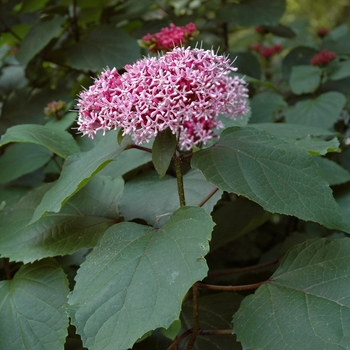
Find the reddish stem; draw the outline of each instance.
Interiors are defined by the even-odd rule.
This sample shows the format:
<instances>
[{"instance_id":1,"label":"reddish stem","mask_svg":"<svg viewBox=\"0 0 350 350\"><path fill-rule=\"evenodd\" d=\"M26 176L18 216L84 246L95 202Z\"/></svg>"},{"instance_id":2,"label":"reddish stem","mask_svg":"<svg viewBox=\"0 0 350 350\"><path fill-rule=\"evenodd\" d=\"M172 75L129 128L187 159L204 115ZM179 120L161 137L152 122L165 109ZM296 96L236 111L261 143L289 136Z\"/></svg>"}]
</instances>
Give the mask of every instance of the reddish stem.
<instances>
[{"instance_id":1,"label":"reddish stem","mask_svg":"<svg viewBox=\"0 0 350 350\"><path fill-rule=\"evenodd\" d=\"M232 286L212 285L210 284L198 283L198 287L201 289L204 289L218 291L236 291L251 290L256 289L261 286L264 282L265 281L261 282L246 285Z\"/></svg>"}]
</instances>

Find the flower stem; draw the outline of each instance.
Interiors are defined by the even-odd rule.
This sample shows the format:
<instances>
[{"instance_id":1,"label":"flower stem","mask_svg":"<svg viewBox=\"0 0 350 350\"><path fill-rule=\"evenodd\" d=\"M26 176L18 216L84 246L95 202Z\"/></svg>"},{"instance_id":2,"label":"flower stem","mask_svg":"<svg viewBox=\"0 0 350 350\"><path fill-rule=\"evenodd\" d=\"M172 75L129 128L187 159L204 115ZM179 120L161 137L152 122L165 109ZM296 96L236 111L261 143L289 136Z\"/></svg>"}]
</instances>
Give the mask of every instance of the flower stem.
<instances>
[{"instance_id":1,"label":"flower stem","mask_svg":"<svg viewBox=\"0 0 350 350\"><path fill-rule=\"evenodd\" d=\"M180 204L180 207L182 207L186 205L185 201L184 188L183 182L182 167L182 161L181 157L176 154L176 152L175 151L174 158L175 162L175 166L177 182L178 192Z\"/></svg>"}]
</instances>

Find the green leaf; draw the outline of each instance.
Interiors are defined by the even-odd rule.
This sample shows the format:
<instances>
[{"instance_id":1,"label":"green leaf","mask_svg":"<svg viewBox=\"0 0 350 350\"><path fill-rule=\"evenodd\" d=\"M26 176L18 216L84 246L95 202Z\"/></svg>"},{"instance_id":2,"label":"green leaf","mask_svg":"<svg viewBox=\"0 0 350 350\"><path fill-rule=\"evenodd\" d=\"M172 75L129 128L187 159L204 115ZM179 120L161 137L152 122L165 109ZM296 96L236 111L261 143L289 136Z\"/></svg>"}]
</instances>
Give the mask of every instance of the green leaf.
<instances>
[{"instance_id":1,"label":"green leaf","mask_svg":"<svg viewBox=\"0 0 350 350\"><path fill-rule=\"evenodd\" d=\"M173 321L173 323L167 329L163 328L160 329L163 335L172 340L174 340L179 333L181 329L181 320L179 319L177 319Z\"/></svg>"},{"instance_id":2,"label":"green leaf","mask_svg":"<svg viewBox=\"0 0 350 350\"><path fill-rule=\"evenodd\" d=\"M102 25L93 31L84 39L71 48L67 53L67 58L70 62L73 68L99 71L106 67L111 67L122 68L124 65L129 64L140 58L140 49L136 40L127 34L121 29L111 25Z\"/></svg>"},{"instance_id":3,"label":"green leaf","mask_svg":"<svg viewBox=\"0 0 350 350\"><path fill-rule=\"evenodd\" d=\"M115 160L109 163L105 168L101 170L100 174L108 176L115 177L124 176L128 172L133 170L151 161L152 157L151 153L142 151L138 149L134 149L130 148L132 149L127 149L121 153L119 157Z\"/></svg>"},{"instance_id":4,"label":"green leaf","mask_svg":"<svg viewBox=\"0 0 350 350\"><path fill-rule=\"evenodd\" d=\"M79 152L79 148L72 135L67 132L56 129L56 128L40 125L23 124L21 125L17 125L9 128L4 135L2 135L0 142L0 147L11 142L19 142L40 144L59 156L65 159L71 155Z\"/></svg>"},{"instance_id":5,"label":"green leaf","mask_svg":"<svg viewBox=\"0 0 350 350\"><path fill-rule=\"evenodd\" d=\"M0 247L1 255L15 261L31 262L47 257L71 254L82 248L94 247L105 231L119 220L118 202L123 190L123 182L120 178L113 179L102 176L95 176L86 186L67 201L58 214L48 214L32 224L27 225L41 200L52 184L41 187L28 194L12 207L5 207L4 211L0 211L0 228L1 232L0 241Z\"/></svg>"},{"instance_id":6,"label":"green leaf","mask_svg":"<svg viewBox=\"0 0 350 350\"><path fill-rule=\"evenodd\" d=\"M250 124L251 127L255 127L261 130L263 130L275 136L275 137L290 140L300 139L309 136L307 135L320 136L333 136L337 134L336 132L325 129L297 124L285 123L257 123L255 124Z\"/></svg>"},{"instance_id":7,"label":"green leaf","mask_svg":"<svg viewBox=\"0 0 350 350\"><path fill-rule=\"evenodd\" d=\"M59 212L62 206L72 195L78 191L89 182L91 178L107 165L110 162L116 159L128 144L124 142L120 146L117 141L117 132L110 131L103 138L97 145L97 146L90 151L76 154L68 158L64 165L60 177L53 187L45 194L42 201L34 212L32 219L29 224L33 223L48 212Z\"/></svg>"},{"instance_id":8,"label":"green leaf","mask_svg":"<svg viewBox=\"0 0 350 350\"><path fill-rule=\"evenodd\" d=\"M239 310L234 316L234 332L242 345L243 349L264 349L268 350L295 349L344 349L348 348L350 341L349 331L350 327L350 298L349 290L350 276L349 272L350 258L350 242L349 238L332 240L324 239L309 240L291 249L287 254L278 269L269 280L262 285L254 294L249 296L244 299Z\"/></svg>"},{"instance_id":9,"label":"green leaf","mask_svg":"<svg viewBox=\"0 0 350 350\"><path fill-rule=\"evenodd\" d=\"M307 137L301 139L294 142L294 144L306 150L312 155L324 155L331 152L341 152L341 149L339 147L339 140L336 138L327 141L325 140L320 139L320 138L308 135Z\"/></svg>"},{"instance_id":10,"label":"green leaf","mask_svg":"<svg viewBox=\"0 0 350 350\"><path fill-rule=\"evenodd\" d=\"M315 157L315 160L318 164L324 177L330 186L337 185L350 181L350 172L345 169L336 163L335 162L323 157Z\"/></svg>"},{"instance_id":11,"label":"green leaf","mask_svg":"<svg viewBox=\"0 0 350 350\"><path fill-rule=\"evenodd\" d=\"M4 154L0 158L0 184L6 183L22 176L40 168L47 163L48 163L51 158L52 154L50 151L41 146L32 144L30 145L18 144L14 144L7 148Z\"/></svg>"},{"instance_id":12,"label":"green leaf","mask_svg":"<svg viewBox=\"0 0 350 350\"><path fill-rule=\"evenodd\" d=\"M32 27L22 42L19 50L17 51L16 56L21 65L26 66L32 58L44 48L52 39L56 37L60 34L62 29L61 26L66 19L63 17L56 17L48 20L44 20Z\"/></svg>"},{"instance_id":13,"label":"green leaf","mask_svg":"<svg viewBox=\"0 0 350 350\"><path fill-rule=\"evenodd\" d=\"M350 60L348 60L344 61L338 62L333 71L328 75L329 79L334 80L338 80L346 78L350 76Z\"/></svg>"},{"instance_id":14,"label":"green leaf","mask_svg":"<svg viewBox=\"0 0 350 350\"><path fill-rule=\"evenodd\" d=\"M273 26L269 25L264 25L260 27L262 27L264 32L268 33L272 33L272 34L280 37L287 38L291 39L295 37L296 35L295 31L291 28L287 26L283 25L279 23L279 24Z\"/></svg>"},{"instance_id":15,"label":"green leaf","mask_svg":"<svg viewBox=\"0 0 350 350\"><path fill-rule=\"evenodd\" d=\"M241 300L242 302L243 297L234 293L229 293L218 293L204 296L199 298L199 316L200 328L205 330L224 329L228 329L232 328L232 314L238 310ZM236 340L235 335L220 334L218 335L199 335L196 340L193 350L213 350L213 346L219 350L241 350L241 345ZM193 326L193 300L184 302L181 315L182 322L185 329L191 329Z\"/></svg>"},{"instance_id":16,"label":"green leaf","mask_svg":"<svg viewBox=\"0 0 350 350\"><path fill-rule=\"evenodd\" d=\"M67 280L65 274L54 260L47 259L33 264L22 266L11 281L0 281L0 349L24 349L28 350L45 349L63 349L68 325L68 317L66 313L67 295L69 291Z\"/></svg>"},{"instance_id":17,"label":"green leaf","mask_svg":"<svg viewBox=\"0 0 350 350\"><path fill-rule=\"evenodd\" d=\"M281 95L273 92L264 92L254 96L251 101L252 116L250 120L251 123L270 122L274 121L278 118L282 111L288 107L288 105L285 101Z\"/></svg>"},{"instance_id":18,"label":"green leaf","mask_svg":"<svg viewBox=\"0 0 350 350\"><path fill-rule=\"evenodd\" d=\"M47 121L47 122L45 125L55 129L62 130L67 130L74 122L77 118L77 113L75 112L68 112L60 119L53 118Z\"/></svg>"},{"instance_id":19,"label":"green leaf","mask_svg":"<svg viewBox=\"0 0 350 350\"><path fill-rule=\"evenodd\" d=\"M288 109L285 113L286 119L288 123L299 124L324 128L330 128L337 120L346 103L346 99L344 95L338 92L331 91L324 93L313 99L304 100L299 102L294 106Z\"/></svg>"},{"instance_id":20,"label":"green leaf","mask_svg":"<svg viewBox=\"0 0 350 350\"><path fill-rule=\"evenodd\" d=\"M153 226L161 226L168 220L170 216L179 206L179 199L177 191L177 182L175 178L166 174L161 180L155 172L150 172L138 176L127 182L120 203L120 211L123 217L128 221L136 218L141 218L145 220ZM199 205L200 202L216 188L213 185L204 179L203 175L199 171L192 170L183 176L185 197L187 205ZM209 214L222 195L222 191L218 191L202 206Z\"/></svg>"},{"instance_id":21,"label":"green leaf","mask_svg":"<svg viewBox=\"0 0 350 350\"><path fill-rule=\"evenodd\" d=\"M243 75L243 77L247 75L247 76L260 80L262 75L260 63L256 56L252 53L247 51L238 51L236 52L230 52L230 56L234 61L234 65L237 69L238 67L238 72Z\"/></svg>"},{"instance_id":22,"label":"green leaf","mask_svg":"<svg viewBox=\"0 0 350 350\"><path fill-rule=\"evenodd\" d=\"M155 168L161 179L165 175L168 169L177 144L176 136L172 133L170 129L168 128L158 134L155 139L152 149L152 160Z\"/></svg>"},{"instance_id":23,"label":"green leaf","mask_svg":"<svg viewBox=\"0 0 350 350\"><path fill-rule=\"evenodd\" d=\"M287 81L289 80L292 70L294 66L302 65L306 65L310 64L310 61L313 56L319 52L319 51L313 48L306 46L299 46L294 48L293 48L284 58L282 62L282 71L284 79Z\"/></svg>"},{"instance_id":24,"label":"green leaf","mask_svg":"<svg viewBox=\"0 0 350 350\"><path fill-rule=\"evenodd\" d=\"M247 26L256 26L264 24L269 24L273 25L278 24L279 20L283 14L285 10L286 5L284 0L264 0L264 6L261 6L260 0L246 0L237 4L229 3L221 7L217 13L217 18L224 22L229 22L236 25Z\"/></svg>"},{"instance_id":25,"label":"green leaf","mask_svg":"<svg viewBox=\"0 0 350 350\"><path fill-rule=\"evenodd\" d=\"M13 90L23 88L27 85L28 82L25 76L25 68L21 66L8 66L6 67L2 67L1 69L0 82L0 93L6 95L4 94L9 95Z\"/></svg>"},{"instance_id":26,"label":"green leaf","mask_svg":"<svg viewBox=\"0 0 350 350\"><path fill-rule=\"evenodd\" d=\"M121 223L110 228L101 239L100 244L89 255L78 271L75 288L69 297L69 313L78 332L82 337L84 345L90 350L99 349L128 349L140 337L147 332L159 327L168 328L179 316L184 295L193 283L204 278L207 272L207 267L204 257L210 248L208 243L213 225L210 217L203 208L189 207L182 207L173 214L171 218L160 230L133 223Z\"/></svg>"},{"instance_id":27,"label":"green leaf","mask_svg":"<svg viewBox=\"0 0 350 350\"><path fill-rule=\"evenodd\" d=\"M25 0L21 2L21 12L33 12L42 9L48 1L49 0Z\"/></svg>"},{"instance_id":28,"label":"green leaf","mask_svg":"<svg viewBox=\"0 0 350 350\"><path fill-rule=\"evenodd\" d=\"M320 86L321 80L322 71L320 67L307 65L300 65L296 66L293 66L289 80L289 84L293 93L298 94L312 93Z\"/></svg>"},{"instance_id":29,"label":"green leaf","mask_svg":"<svg viewBox=\"0 0 350 350\"><path fill-rule=\"evenodd\" d=\"M339 208L332 196L332 191L321 175L318 167L310 155L301 149L262 131L252 128L240 128L236 127L227 129L222 133L219 141L213 147L196 152L192 159L192 166L200 170L208 180L223 190L245 196L263 206L267 211L296 216L304 220L317 222L329 228L336 228L349 232L350 228L344 221Z\"/></svg>"}]
</instances>

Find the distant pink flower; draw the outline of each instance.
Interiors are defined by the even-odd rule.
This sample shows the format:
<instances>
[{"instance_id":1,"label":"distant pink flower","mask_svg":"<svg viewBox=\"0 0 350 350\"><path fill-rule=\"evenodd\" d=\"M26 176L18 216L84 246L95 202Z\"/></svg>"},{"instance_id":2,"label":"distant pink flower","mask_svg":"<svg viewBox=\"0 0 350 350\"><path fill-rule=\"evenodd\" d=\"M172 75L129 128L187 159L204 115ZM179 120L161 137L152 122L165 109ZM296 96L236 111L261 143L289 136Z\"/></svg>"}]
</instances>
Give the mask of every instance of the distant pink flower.
<instances>
[{"instance_id":1,"label":"distant pink flower","mask_svg":"<svg viewBox=\"0 0 350 350\"><path fill-rule=\"evenodd\" d=\"M311 64L315 66L324 66L337 57L336 53L329 51L325 49L318 53L314 55L310 61Z\"/></svg>"},{"instance_id":2,"label":"distant pink flower","mask_svg":"<svg viewBox=\"0 0 350 350\"><path fill-rule=\"evenodd\" d=\"M48 103L44 110L45 115L49 117L55 117L58 119L60 119L66 110L66 102L61 100L57 101L52 101Z\"/></svg>"},{"instance_id":3,"label":"distant pink flower","mask_svg":"<svg viewBox=\"0 0 350 350\"><path fill-rule=\"evenodd\" d=\"M178 46L185 45L188 39L192 39L196 35L197 31L195 24L191 22L185 26L177 26L171 23L169 27L162 28L160 32L153 34L148 34L144 36L141 40L143 45L148 48L149 52L168 51L172 50L174 47Z\"/></svg>"},{"instance_id":4,"label":"distant pink flower","mask_svg":"<svg viewBox=\"0 0 350 350\"><path fill-rule=\"evenodd\" d=\"M247 103L248 93L245 81L236 76L231 78L229 74L238 69L231 66L228 58L216 54L212 51L200 49L180 48L175 48L171 51L157 58L145 58L125 67L126 72L121 75L114 69L103 72L90 88L81 93L78 100L79 114L78 121L79 131L92 137L99 130L105 131L122 127L124 135L128 134L133 136L134 142L138 144L147 142L163 130L169 128L174 135L179 135L179 144L181 149L188 150L194 146L207 142L215 136L214 130L223 127L217 116L224 113L228 117L234 119L247 113L248 109Z\"/></svg>"},{"instance_id":5,"label":"distant pink flower","mask_svg":"<svg viewBox=\"0 0 350 350\"><path fill-rule=\"evenodd\" d=\"M263 57L267 59L268 59L274 55L276 53L282 50L282 45L280 44L274 44L274 45L269 47L267 46L263 46L263 45L259 43L256 43L251 46L252 50L257 52Z\"/></svg>"},{"instance_id":6,"label":"distant pink flower","mask_svg":"<svg viewBox=\"0 0 350 350\"><path fill-rule=\"evenodd\" d=\"M260 51L260 55L265 58L269 58L273 56L275 53L275 51L273 47L263 47Z\"/></svg>"},{"instance_id":7,"label":"distant pink flower","mask_svg":"<svg viewBox=\"0 0 350 350\"><path fill-rule=\"evenodd\" d=\"M275 52L275 53L281 51L283 47L282 46L281 44L275 44L274 43L273 48Z\"/></svg>"},{"instance_id":8,"label":"distant pink flower","mask_svg":"<svg viewBox=\"0 0 350 350\"><path fill-rule=\"evenodd\" d=\"M262 48L263 47L262 44L258 43L254 43L256 44L253 44L251 48L252 48L253 51L260 52L260 51Z\"/></svg>"},{"instance_id":9,"label":"distant pink flower","mask_svg":"<svg viewBox=\"0 0 350 350\"><path fill-rule=\"evenodd\" d=\"M329 32L330 31L326 28L320 28L317 30L317 34L320 38L324 38Z\"/></svg>"}]
</instances>

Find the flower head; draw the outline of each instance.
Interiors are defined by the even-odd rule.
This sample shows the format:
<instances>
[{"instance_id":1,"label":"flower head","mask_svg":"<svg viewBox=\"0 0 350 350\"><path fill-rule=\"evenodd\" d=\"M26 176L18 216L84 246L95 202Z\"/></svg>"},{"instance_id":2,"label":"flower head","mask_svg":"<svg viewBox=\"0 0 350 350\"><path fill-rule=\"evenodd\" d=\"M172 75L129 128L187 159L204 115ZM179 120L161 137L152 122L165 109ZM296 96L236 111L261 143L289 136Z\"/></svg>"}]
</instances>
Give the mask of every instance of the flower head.
<instances>
[{"instance_id":1,"label":"flower head","mask_svg":"<svg viewBox=\"0 0 350 350\"><path fill-rule=\"evenodd\" d=\"M311 64L315 66L324 66L328 64L331 61L337 57L336 53L335 53L325 49L320 52L314 55L310 61Z\"/></svg>"},{"instance_id":2,"label":"flower head","mask_svg":"<svg viewBox=\"0 0 350 350\"><path fill-rule=\"evenodd\" d=\"M212 51L200 49L176 48L157 58L145 58L125 67L125 73L119 75L115 69L105 71L101 75L88 90L82 92L79 97L79 116L78 120L79 131L92 137L100 129L105 131L119 127L123 128L123 134L132 135L135 143L139 144L148 141L163 130L170 128L173 134L179 136L179 144L182 149L189 149L196 145L207 142L215 136L214 129L224 127L218 119L219 114L225 114L230 118L234 119L247 113L248 109L247 103L248 91L243 80L238 77L232 77L228 75L237 69L231 66L228 58L216 54Z\"/></svg>"},{"instance_id":3,"label":"flower head","mask_svg":"<svg viewBox=\"0 0 350 350\"><path fill-rule=\"evenodd\" d=\"M329 30L328 29L323 27L324 28L320 28L317 30L317 34L320 38L324 38L329 32Z\"/></svg>"},{"instance_id":4,"label":"flower head","mask_svg":"<svg viewBox=\"0 0 350 350\"><path fill-rule=\"evenodd\" d=\"M57 101L53 101L49 102L45 108L44 107L44 112L47 117L55 117L59 119L61 118L64 113L66 109L66 102L61 100Z\"/></svg>"},{"instance_id":5,"label":"flower head","mask_svg":"<svg viewBox=\"0 0 350 350\"><path fill-rule=\"evenodd\" d=\"M160 32L153 34L148 34L144 36L141 40L143 46L148 48L149 52L168 51L172 50L174 47L184 45L188 39L192 39L197 33L197 30L195 24L191 22L185 26L177 26L171 23L169 27L162 28Z\"/></svg>"}]
</instances>

